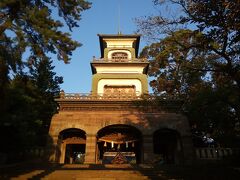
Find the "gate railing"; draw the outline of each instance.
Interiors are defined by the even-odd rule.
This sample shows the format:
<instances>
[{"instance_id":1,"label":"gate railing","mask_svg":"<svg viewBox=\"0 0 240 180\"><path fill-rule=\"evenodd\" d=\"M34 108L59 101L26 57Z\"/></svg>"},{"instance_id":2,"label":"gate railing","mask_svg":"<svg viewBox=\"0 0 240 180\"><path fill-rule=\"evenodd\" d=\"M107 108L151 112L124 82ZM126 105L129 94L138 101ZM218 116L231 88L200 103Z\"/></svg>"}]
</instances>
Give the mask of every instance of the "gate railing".
<instances>
[{"instance_id":1,"label":"gate railing","mask_svg":"<svg viewBox=\"0 0 240 180\"><path fill-rule=\"evenodd\" d=\"M63 90L62 92L61 90L59 99L74 100L137 100L141 99L150 100L155 100L172 101L180 100L180 98L176 96L158 95L149 93L150 94L141 94L141 92L139 91L135 91L135 93L109 93L111 94L103 93L102 94L100 93L95 94L89 93L65 93Z\"/></svg>"},{"instance_id":2,"label":"gate railing","mask_svg":"<svg viewBox=\"0 0 240 180\"><path fill-rule=\"evenodd\" d=\"M209 159L215 160L222 159L226 157L236 156L240 156L240 149L238 148L195 148L196 158L199 159L207 159L211 160Z\"/></svg>"},{"instance_id":3,"label":"gate railing","mask_svg":"<svg viewBox=\"0 0 240 180\"><path fill-rule=\"evenodd\" d=\"M141 99L140 95L137 94L141 94L138 92L134 93L134 94L102 94L98 94L94 95L89 93L67 93L61 92L60 95L60 99L73 100L126 100Z\"/></svg>"}]
</instances>

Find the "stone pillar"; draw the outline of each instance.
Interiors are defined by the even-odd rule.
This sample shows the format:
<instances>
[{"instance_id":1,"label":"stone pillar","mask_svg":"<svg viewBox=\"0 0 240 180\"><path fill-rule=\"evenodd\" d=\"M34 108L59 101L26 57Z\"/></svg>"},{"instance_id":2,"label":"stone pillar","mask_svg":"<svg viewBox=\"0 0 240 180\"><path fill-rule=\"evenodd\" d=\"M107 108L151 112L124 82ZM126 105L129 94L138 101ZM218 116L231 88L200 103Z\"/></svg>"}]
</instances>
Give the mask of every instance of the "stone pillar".
<instances>
[{"instance_id":1,"label":"stone pillar","mask_svg":"<svg viewBox=\"0 0 240 180\"><path fill-rule=\"evenodd\" d=\"M86 138L86 147L85 158L85 162L83 163L90 164L95 164L96 162L96 134L92 135L93 134L88 134Z\"/></svg>"},{"instance_id":2,"label":"stone pillar","mask_svg":"<svg viewBox=\"0 0 240 180\"><path fill-rule=\"evenodd\" d=\"M150 163L152 162L154 157L153 146L153 136L151 135L143 135L143 163Z\"/></svg>"},{"instance_id":3,"label":"stone pillar","mask_svg":"<svg viewBox=\"0 0 240 180\"><path fill-rule=\"evenodd\" d=\"M47 154L46 154L48 161L53 162L57 162L57 155L59 154L58 147L58 136L52 136L48 138L47 147Z\"/></svg>"},{"instance_id":4,"label":"stone pillar","mask_svg":"<svg viewBox=\"0 0 240 180\"><path fill-rule=\"evenodd\" d=\"M191 165L193 163L193 159L195 158L194 150L193 148L192 137L190 136L183 136L182 138L181 136L183 150L184 158L184 164Z\"/></svg>"},{"instance_id":5,"label":"stone pillar","mask_svg":"<svg viewBox=\"0 0 240 180\"><path fill-rule=\"evenodd\" d=\"M60 160L60 164L64 164L66 151L66 143L65 142L61 144L61 151Z\"/></svg>"}]
</instances>

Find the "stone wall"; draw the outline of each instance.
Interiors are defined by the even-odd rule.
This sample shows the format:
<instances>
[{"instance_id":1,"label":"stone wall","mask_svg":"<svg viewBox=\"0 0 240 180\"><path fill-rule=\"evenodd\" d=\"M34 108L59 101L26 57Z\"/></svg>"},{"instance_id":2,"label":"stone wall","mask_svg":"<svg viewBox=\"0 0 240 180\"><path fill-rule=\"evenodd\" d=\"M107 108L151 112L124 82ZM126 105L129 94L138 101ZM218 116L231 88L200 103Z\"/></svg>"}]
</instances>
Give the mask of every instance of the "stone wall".
<instances>
[{"instance_id":1,"label":"stone wall","mask_svg":"<svg viewBox=\"0 0 240 180\"><path fill-rule=\"evenodd\" d=\"M143 163L151 162L154 158L153 149L153 145L152 141L153 133L157 130L166 128L167 129L176 130L180 134L182 143L183 151L183 155L185 162L190 163L192 158L193 152L190 134L189 126L186 117L178 113L168 112L160 111L162 112L155 112L139 111L138 108L132 108L128 105L119 103L117 106L109 105L108 103L98 104L96 108L96 105L90 104L87 106L77 108L79 110L74 110L75 108L67 108L54 115L52 119L49 133L50 137L50 141L52 150L49 151L53 153L51 153L50 160L59 162L59 156L61 156L61 148L58 141L58 137L61 131L71 128L75 128L80 129L86 132L86 150L85 163L96 163L96 140L98 131L105 127L112 125L116 125L121 124L132 126L138 129L142 133L143 141ZM77 105L72 102L70 107L76 107Z\"/></svg>"}]
</instances>

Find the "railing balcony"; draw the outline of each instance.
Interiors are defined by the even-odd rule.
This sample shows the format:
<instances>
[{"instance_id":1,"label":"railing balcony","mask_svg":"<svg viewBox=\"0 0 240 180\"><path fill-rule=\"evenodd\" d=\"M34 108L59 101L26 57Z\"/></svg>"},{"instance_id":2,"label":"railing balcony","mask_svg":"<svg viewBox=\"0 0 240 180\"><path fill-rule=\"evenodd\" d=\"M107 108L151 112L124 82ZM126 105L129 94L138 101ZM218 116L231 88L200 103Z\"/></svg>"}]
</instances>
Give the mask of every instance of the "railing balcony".
<instances>
[{"instance_id":1,"label":"railing balcony","mask_svg":"<svg viewBox=\"0 0 240 180\"><path fill-rule=\"evenodd\" d=\"M71 110L79 108L77 106L82 104L89 103L99 103L102 105L109 103L132 103L133 106L139 108L144 111L151 112L157 112L161 111L172 112L180 112L181 110L182 105L182 101L180 100L176 97L165 97L159 96L152 94L143 94L135 92L134 94L129 93L123 94L95 94L87 93L89 94L83 93L64 93L63 90L60 94L60 97L56 100L60 105L61 111L67 110ZM63 109L63 104L67 102L68 106L72 104L70 103L73 102L72 107L64 107ZM123 107L124 108L128 109L128 105ZM77 103L78 105L74 104Z\"/></svg>"},{"instance_id":2,"label":"railing balcony","mask_svg":"<svg viewBox=\"0 0 240 180\"><path fill-rule=\"evenodd\" d=\"M115 94L111 93L109 94L105 93L103 94L97 93L99 94L83 93L66 93L63 91L60 92L60 98L58 99L67 100L139 100L143 99L148 100L155 100L172 101L180 100L178 97L166 96L163 95L161 96L154 94L144 94L144 95L137 91L133 93L119 93Z\"/></svg>"},{"instance_id":3,"label":"railing balcony","mask_svg":"<svg viewBox=\"0 0 240 180\"><path fill-rule=\"evenodd\" d=\"M137 95L139 93L133 94L98 94L84 93L64 93L63 91L61 92L60 93L60 99L63 100L133 100L142 99L142 97Z\"/></svg>"},{"instance_id":4,"label":"railing balcony","mask_svg":"<svg viewBox=\"0 0 240 180\"><path fill-rule=\"evenodd\" d=\"M115 62L120 63L118 62L123 63L145 63L143 62L147 63L149 61L145 58L134 58L130 59L118 58L112 58L114 59L110 58L105 59L107 58L100 58L98 59L94 57L92 61L94 63L104 63Z\"/></svg>"}]
</instances>

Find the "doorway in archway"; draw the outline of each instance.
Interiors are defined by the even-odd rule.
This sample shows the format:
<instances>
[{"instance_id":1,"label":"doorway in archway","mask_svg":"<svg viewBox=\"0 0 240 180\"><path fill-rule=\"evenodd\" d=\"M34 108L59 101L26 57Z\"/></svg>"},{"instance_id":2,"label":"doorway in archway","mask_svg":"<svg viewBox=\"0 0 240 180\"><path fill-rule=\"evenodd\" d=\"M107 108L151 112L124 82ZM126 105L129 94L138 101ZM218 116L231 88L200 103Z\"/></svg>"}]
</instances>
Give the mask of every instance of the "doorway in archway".
<instances>
[{"instance_id":1,"label":"doorway in archway","mask_svg":"<svg viewBox=\"0 0 240 180\"><path fill-rule=\"evenodd\" d=\"M180 136L180 135L177 131L169 129L160 129L156 131L155 131L153 135L153 139L154 153L158 155L158 158L156 159L157 163L164 164L178 164L181 159L181 156L183 156L182 151Z\"/></svg>"},{"instance_id":2,"label":"doorway in archway","mask_svg":"<svg viewBox=\"0 0 240 180\"><path fill-rule=\"evenodd\" d=\"M67 129L61 132L59 136L60 136L59 139L61 139L61 152L60 163L71 164L77 164L84 163L85 156L86 140L86 132L80 129L72 128L71 129Z\"/></svg>"},{"instance_id":3,"label":"doorway in archway","mask_svg":"<svg viewBox=\"0 0 240 180\"><path fill-rule=\"evenodd\" d=\"M97 136L97 154L98 160L104 164L112 164L116 163L118 164L131 163L135 164L136 163L140 163L142 158L142 153L141 155L142 147L142 136L140 131L136 128L132 126L119 124L120 125L112 125L105 127L98 131Z\"/></svg>"}]
</instances>

